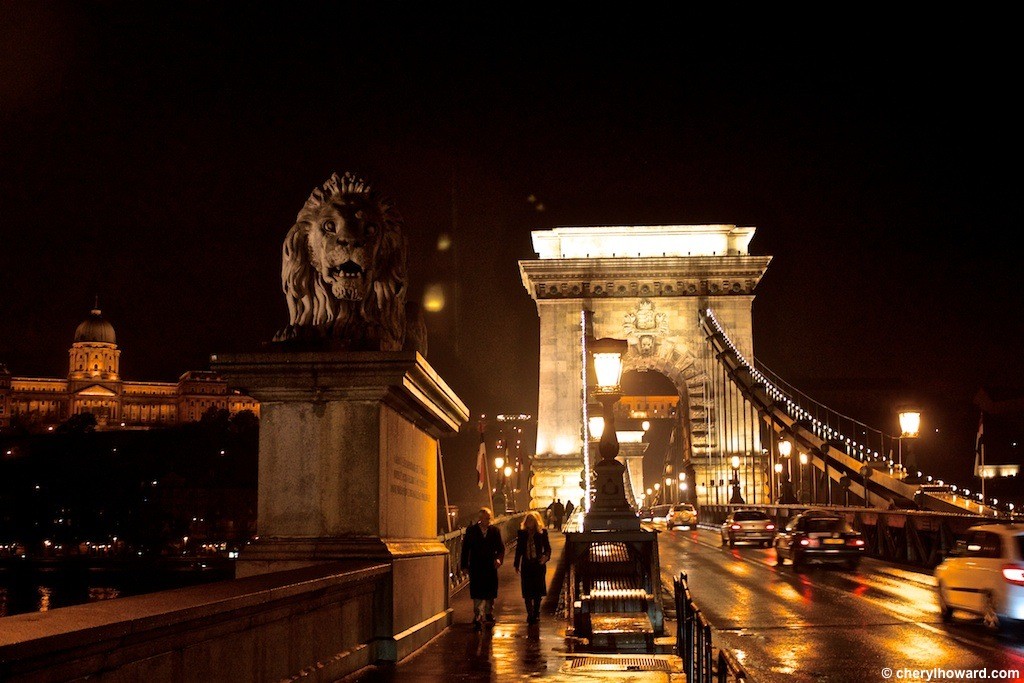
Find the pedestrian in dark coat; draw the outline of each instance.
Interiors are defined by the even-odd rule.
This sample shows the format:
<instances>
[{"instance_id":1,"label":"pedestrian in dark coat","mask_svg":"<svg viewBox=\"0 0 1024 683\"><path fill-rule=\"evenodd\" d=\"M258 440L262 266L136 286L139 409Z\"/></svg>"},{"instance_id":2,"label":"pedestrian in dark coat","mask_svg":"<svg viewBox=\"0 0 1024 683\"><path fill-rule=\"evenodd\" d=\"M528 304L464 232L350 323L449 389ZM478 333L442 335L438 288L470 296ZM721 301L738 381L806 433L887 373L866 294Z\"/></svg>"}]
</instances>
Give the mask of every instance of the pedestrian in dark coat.
<instances>
[{"instance_id":1,"label":"pedestrian in dark coat","mask_svg":"<svg viewBox=\"0 0 1024 683\"><path fill-rule=\"evenodd\" d=\"M521 578L521 592L526 604L528 623L533 624L539 622L541 600L546 594L546 575L547 563L551 556L551 548L546 529L538 512L532 511L526 515L518 532L514 564L515 569Z\"/></svg>"},{"instance_id":2,"label":"pedestrian in dark coat","mask_svg":"<svg viewBox=\"0 0 1024 683\"><path fill-rule=\"evenodd\" d=\"M478 522L469 527L464 535L460 564L463 570L468 572L470 593L474 606L474 630L480 630L484 623L493 624L495 620L493 614L493 603L498 591L498 569L504 561L505 549L499 529L490 525L493 514L489 508L484 507L479 510Z\"/></svg>"},{"instance_id":3,"label":"pedestrian in dark coat","mask_svg":"<svg viewBox=\"0 0 1024 683\"><path fill-rule=\"evenodd\" d=\"M556 499L552 509L554 518L554 528L557 530L561 530L565 509L563 504L560 499Z\"/></svg>"},{"instance_id":4,"label":"pedestrian in dark coat","mask_svg":"<svg viewBox=\"0 0 1024 683\"><path fill-rule=\"evenodd\" d=\"M570 499L566 504L565 509L565 517L563 525L567 524L571 520L571 516L575 508L573 503Z\"/></svg>"}]
</instances>

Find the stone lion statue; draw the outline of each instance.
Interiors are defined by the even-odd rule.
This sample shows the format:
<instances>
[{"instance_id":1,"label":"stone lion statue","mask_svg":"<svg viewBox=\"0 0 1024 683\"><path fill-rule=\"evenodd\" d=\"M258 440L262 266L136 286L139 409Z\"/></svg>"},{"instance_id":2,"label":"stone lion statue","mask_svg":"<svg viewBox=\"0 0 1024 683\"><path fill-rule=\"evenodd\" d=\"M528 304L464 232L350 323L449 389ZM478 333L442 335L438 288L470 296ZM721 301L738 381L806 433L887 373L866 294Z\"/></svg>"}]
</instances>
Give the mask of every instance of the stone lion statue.
<instances>
[{"instance_id":1,"label":"stone lion statue","mask_svg":"<svg viewBox=\"0 0 1024 683\"><path fill-rule=\"evenodd\" d=\"M285 238L282 251L282 283L290 316L289 325L274 336L275 343L299 340L329 340L331 347L349 350L373 350L388 351L411 349L425 352L425 336L421 317L413 316L413 325L407 324L407 248L401 218L391 203L360 177L346 172L341 178L335 173L320 187L313 190Z\"/></svg>"}]
</instances>

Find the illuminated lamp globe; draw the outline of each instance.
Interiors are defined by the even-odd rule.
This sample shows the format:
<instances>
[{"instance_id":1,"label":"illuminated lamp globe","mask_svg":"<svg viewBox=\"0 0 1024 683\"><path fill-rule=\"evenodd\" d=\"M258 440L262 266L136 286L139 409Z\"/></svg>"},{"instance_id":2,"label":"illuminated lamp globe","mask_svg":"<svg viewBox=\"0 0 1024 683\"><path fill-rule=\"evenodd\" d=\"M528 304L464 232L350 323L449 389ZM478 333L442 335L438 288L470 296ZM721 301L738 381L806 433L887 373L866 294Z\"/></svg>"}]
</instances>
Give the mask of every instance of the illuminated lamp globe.
<instances>
[{"instance_id":1,"label":"illuminated lamp globe","mask_svg":"<svg viewBox=\"0 0 1024 683\"><path fill-rule=\"evenodd\" d=\"M646 420L644 420L641 425L643 431L645 432L649 430L650 428L650 421Z\"/></svg>"},{"instance_id":2,"label":"illuminated lamp globe","mask_svg":"<svg viewBox=\"0 0 1024 683\"><path fill-rule=\"evenodd\" d=\"M656 491L660 490L660 483L655 483L654 486L654 490Z\"/></svg>"},{"instance_id":3,"label":"illuminated lamp globe","mask_svg":"<svg viewBox=\"0 0 1024 683\"><path fill-rule=\"evenodd\" d=\"M494 462L496 470L497 469L501 469L504 465L505 461L503 457L499 456L494 458Z\"/></svg>"},{"instance_id":4,"label":"illuminated lamp globe","mask_svg":"<svg viewBox=\"0 0 1024 683\"><path fill-rule=\"evenodd\" d=\"M624 340L602 338L593 342L592 346L594 366L598 390L605 393L613 393L619 390L622 371L622 356L628 348L628 343Z\"/></svg>"},{"instance_id":5,"label":"illuminated lamp globe","mask_svg":"<svg viewBox=\"0 0 1024 683\"><path fill-rule=\"evenodd\" d=\"M800 453L800 454L799 458L802 465L806 465L808 462L808 455L805 453Z\"/></svg>"},{"instance_id":6,"label":"illuminated lamp globe","mask_svg":"<svg viewBox=\"0 0 1024 683\"><path fill-rule=\"evenodd\" d=\"M672 480L673 481L671 477L667 477L665 480L665 486L668 487L672 484Z\"/></svg>"},{"instance_id":7,"label":"illuminated lamp globe","mask_svg":"<svg viewBox=\"0 0 1024 683\"><path fill-rule=\"evenodd\" d=\"M774 465L774 469L777 474L781 474L783 467L781 463L777 463Z\"/></svg>"},{"instance_id":8,"label":"illuminated lamp globe","mask_svg":"<svg viewBox=\"0 0 1024 683\"><path fill-rule=\"evenodd\" d=\"M600 440L604 430L605 422L603 416L598 415L589 417L588 422L589 430L591 438L595 440Z\"/></svg>"},{"instance_id":9,"label":"illuminated lamp globe","mask_svg":"<svg viewBox=\"0 0 1024 683\"><path fill-rule=\"evenodd\" d=\"M733 469L739 469L740 463L740 458L737 456L732 456L731 460L731 464Z\"/></svg>"},{"instance_id":10,"label":"illuminated lamp globe","mask_svg":"<svg viewBox=\"0 0 1024 683\"><path fill-rule=\"evenodd\" d=\"M907 409L899 411L899 420L901 431L901 438L914 438L919 435L921 420L921 415L920 411L911 409Z\"/></svg>"},{"instance_id":11,"label":"illuminated lamp globe","mask_svg":"<svg viewBox=\"0 0 1024 683\"><path fill-rule=\"evenodd\" d=\"M789 457L792 452L792 443L787 440L781 440L778 445L778 450L779 454L783 457Z\"/></svg>"},{"instance_id":12,"label":"illuminated lamp globe","mask_svg":"<svg viewBox=\"0 0 1024 683\"><path fill-rule=\"evenodd\" d=\"M506 466L503 471L505 476L505 477L509 477L513 474L513 470L511 466Z\"/></svg>"}]
</instances>

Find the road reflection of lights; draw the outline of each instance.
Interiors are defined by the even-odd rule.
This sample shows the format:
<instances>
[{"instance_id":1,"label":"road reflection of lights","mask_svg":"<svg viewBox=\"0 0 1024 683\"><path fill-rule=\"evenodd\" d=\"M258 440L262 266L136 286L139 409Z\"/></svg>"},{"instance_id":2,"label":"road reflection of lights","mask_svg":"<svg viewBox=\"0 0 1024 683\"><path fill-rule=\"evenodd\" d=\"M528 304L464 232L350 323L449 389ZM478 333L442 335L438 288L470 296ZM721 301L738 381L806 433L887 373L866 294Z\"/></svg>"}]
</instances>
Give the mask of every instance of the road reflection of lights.
<instances>
[{"instance_id":1,"label":"road reflection of lights","mask_svg":"<svg viewBox=\"0 0 1024 683\"><path fill-rule=\"evenodd\" d=\"M752 571L752 567L745 563L738 563L726 565L727 570L734 575L743 577L750 575Z\"/></svg>"},{"instance_id":2,"label":"road reflection of lights","mask_svg":"<svg viewBox=\"0 0 1024 683\"><path fill-rule=\"evenodd\" d=\"M900 637L899 650L908 659L908 665L924 667L949 667L954 668L958 666L958 661L950 661L951 653L940 640L927 634L909 630Z\"/></svg>"},{"instance_id":3,"label":"road reflection of lights","mask_svg":"<svg viewBox=\"0 0 1024 683\"><path fill-rule=\"evenodd\" d=\"M774 658L778 663L771 667L772 671L784 674L792 674L802 669L802 665L804 660L808 654L815 655L815 652L808 652L812 649L810 644L799 644L794 646L793 642L787 640L784 644L777 647L773 647L769 644L767 650Z\"/></svg>"}]
</instances>

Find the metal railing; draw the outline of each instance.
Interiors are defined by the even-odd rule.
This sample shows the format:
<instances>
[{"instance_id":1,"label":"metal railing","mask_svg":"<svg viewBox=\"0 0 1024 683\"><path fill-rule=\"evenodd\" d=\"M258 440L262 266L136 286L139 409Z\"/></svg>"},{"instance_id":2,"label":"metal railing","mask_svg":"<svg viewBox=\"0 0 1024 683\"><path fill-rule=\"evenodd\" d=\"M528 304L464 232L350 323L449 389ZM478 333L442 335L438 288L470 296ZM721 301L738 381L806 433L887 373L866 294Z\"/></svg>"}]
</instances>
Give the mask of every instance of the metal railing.
<instances>
[{"instance_id":1,"label":"metal railing","mask_svg":"<svg viewBox=\"0 0 1024 683\"><path fill-rule=\"evenodd\" d=\"M462 545L466 527L462 527L447 534L439 535L438 540L444 544L448 550L448 583L449 595L453 595L467 585L469 578L467 573L462 570L461 561ZM498 516L492 520L492 524L499 529L506 547L515 542L517 532L526 512L526 511L509 515Z\"/></svg>"},{"instance_id":2,"label":"metal railing","mask_svg":"<svg viewBox=\"0 0 1024 683\"><path fill-rule=\"evenodd\" d=\"M673 579L676 614L676 642L677 652L683 661L683 667L687 683L752 683L752 680L743 667L730 652L721 647L716 652L713 646L711 626L692 599L687 582L687 575L681 572L678 579Z\"/></svg>"},{"instance_id":3,"label":"metal railing","mask_svg":"<svg viewBox=\"0 0 1024 683\"><path fill-rule=\"evenodd\" d=\"M865 542L865 553L874 558L893 563L931 569L938 565L955 546L956 540L974 525L992 522L991 518L985 516L931 511L885 510L874 508L835 506L727 504L715 505L700 505L698 516L699 525L717 533L730 512L738 510L760 510L774 520L777 528L782 529L791 517L811 509L830 512L845 519L856 530L861 533Z\"/></svg>"}]
</instances>

